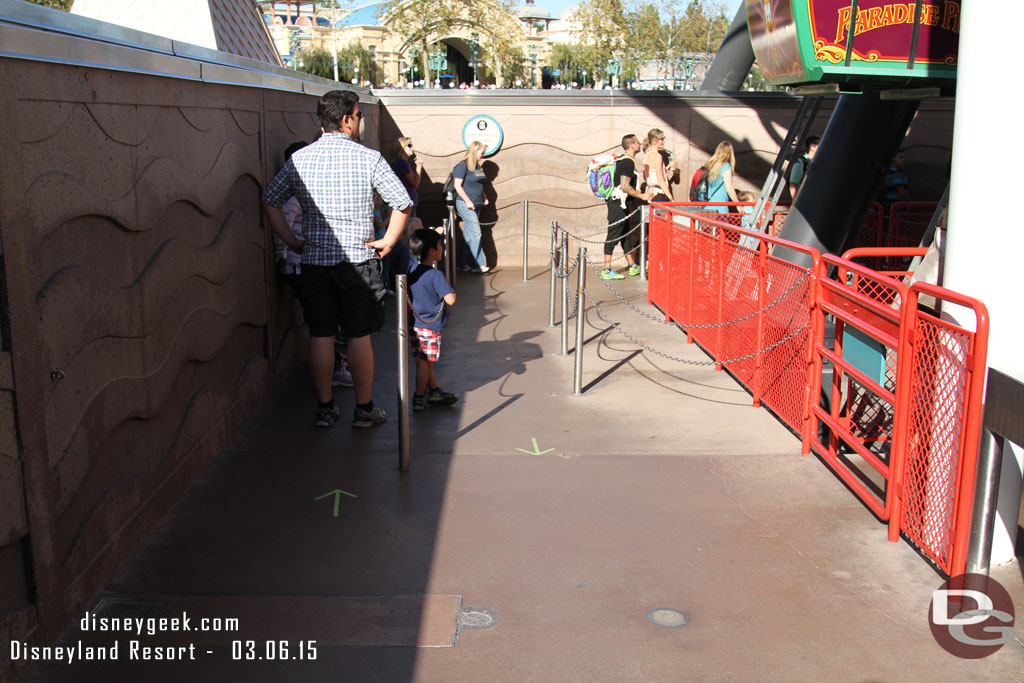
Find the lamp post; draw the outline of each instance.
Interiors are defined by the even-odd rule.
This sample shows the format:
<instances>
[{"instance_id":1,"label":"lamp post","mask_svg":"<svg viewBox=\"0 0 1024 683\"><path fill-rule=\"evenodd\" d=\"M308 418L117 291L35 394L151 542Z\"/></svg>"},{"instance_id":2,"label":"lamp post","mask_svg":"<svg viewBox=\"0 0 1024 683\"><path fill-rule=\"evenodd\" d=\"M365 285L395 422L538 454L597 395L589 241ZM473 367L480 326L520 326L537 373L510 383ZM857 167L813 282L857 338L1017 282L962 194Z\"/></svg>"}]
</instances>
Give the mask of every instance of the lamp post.
<instances>
[{"instance_id":1,"label":"lamp post","mask_svg":"<svg viewBox=\"0 0 1024 683\"><path fill-rule=\"evenodd\" d=\"M430 55L429 64L430 69L435 72L435 85L440 86L440 72L447 70L448 66L446 54L441 51L440 45L436 45L437 51Z\"/></svg>"},{"instance_id":2,"label":"lamp post","mask_svg":"<svg viewBox=\"0 0 1024 683\"><path fill-rule=\"evenodd\" d=\"M536 77L537 53L535 48L531 47L529 53L529 57L531 64L531 77L530 82L532 88L536 88Z\"/></svg>"},{"instance_id":3,"label":"lamp post","mask_svg":"<svg viewBox=\"0 0 1024 683\"><path fill-rule=\"evenodd\" d=\"M289 30L289 65L293 68L295 68L295 55L300 45L299 29L296 27Z\"/></svg>"},{"instance_id":4,"label":"lamp post","mask_svg":"<svg viewBox=\"0 0 1024 683\"><path fill-rule=\"evenodd\" d=\"M611 87L615 87L617 78L621 73L621 61L614 58L609 58L606 68Z\"/></svg>"},{"instance_id":5,"label":"lamp post","mask_svg":"<svg viewBox=\"0 0 1024 683\"><path fill-rule=\"evenodd\" d=\"M359 71L358 60L354 65L354 75L351 81L352 85L357 85L359 82Z\"/></svg>"},{"instance_id":6,"label":"lamp post","mask_svg":"<svg viewBox=\"0 0 1024 683\"><path fill-rule=\"evenodd\" d=\"M478 42L479 35L476 31L470 34L471 38L471 65L473 76L473 84L478 85L477 70Z\"/></svg>"}]
</instances>

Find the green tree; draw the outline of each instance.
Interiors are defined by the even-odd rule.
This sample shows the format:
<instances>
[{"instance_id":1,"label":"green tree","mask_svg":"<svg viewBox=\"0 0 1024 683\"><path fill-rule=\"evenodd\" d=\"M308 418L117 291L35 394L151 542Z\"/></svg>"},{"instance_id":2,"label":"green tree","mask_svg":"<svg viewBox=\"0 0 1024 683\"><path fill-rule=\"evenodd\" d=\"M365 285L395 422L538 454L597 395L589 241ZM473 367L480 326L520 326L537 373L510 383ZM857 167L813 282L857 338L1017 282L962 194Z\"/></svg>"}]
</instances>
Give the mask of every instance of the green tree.
<instances>
[{"instance_id":1,"label":"green tree","mask_svg":"<svg viewBox=\"0 0 1024 683\"><path fill-rule=\"evenodd\" d=\"M71 5L73 4L73 0L27 0L31 3L64 11L70 11Z\"/></svg>"},{"instance_id":2,"label":"green tree","mask_svg":"<svg viewBox=\"0 0 1024 683\"><path fill-rule=\"evenodd\" d=\"M375 83L376 65L372 54L357 42L353 42L337 51L339 81L348 82L358 77L359 81L370 80ZM316 47L307 47L296 55L295 70L333 80L334 74L334 63L330 52L326 48ZM354 69L358 65L358 72Z\"/></svg>"},{"instance_id":3,"label":"green tree","mask_svg":"<svg viewBox=\"0 0 1024 683\"><path fill-rule=\"evenodd\" d=\"M712 2L708 0L690 0L682 19L685 25L684 34L685 51L712 53L716 52L725 35L731 20L725 13L725 5L721 2Z\"/></svg>"},{"instance_id":4,"label":"green tree","mask_svg":"<svg viewBox=\"0 0 1024 683\"><path fill-rule=\"evenodd\" d=\"M567 84L580 79L578 75L587 65L586 59L579 47L566 44L553 44L549 59L549 65L552 70L559 70L559 75L555 78L558 82Z\"/></svg>"},{"instance_id":5,"label":"green tree","mask_svg":"<svg viewBox=\"0 0 1024 683\"><path fill-rule=\"evenodd\" d=\"M581 55L588 66L588 71L596 75L604 74L604 69L609 60L621 55L627 45L628 25L624 7L620 0L583 0L573 13L573 18L580 24Z\"/></svg>"},{"instance_id":6,"label":"green tree","mask_svg":"<svg viewBox=\"0 0 1024 683\"><path fill-rule=\"evenodd\" d=\"M333 79L333 62L330 52L324 48L308 46L298 53L295 57L295 70L329 79Z\"/></svg>"},{"instance_id":7,"label":"green tree","mask_svg":"<svg viewBox=\"0 0 1024 683\"><path fill-rule=\"evenodd\" d=\"M629 35L625 52L630 66L639 71L643 64L653 62L657 64L660 76L666 80L672 77L674 70L673 66L687 50L687 25L677 6L664 0L661 4L647 3L636 6L627 16L629 23L633 30Z\"/></svg>"},{"instance_id":8,"label":"green tree","mask_svg":"<svg viewBox=\"0 0 1024 683\"><path fill-rule=\"evenodd\" d=\"M338 50L338 57L339 79L346 82L358 77L359 81L369 80L376 84L376 75L377 65L373 56L366 48L354 41ZM355 66L358 66L358 72L356 72Z\"/></svg>"}]
</instances>

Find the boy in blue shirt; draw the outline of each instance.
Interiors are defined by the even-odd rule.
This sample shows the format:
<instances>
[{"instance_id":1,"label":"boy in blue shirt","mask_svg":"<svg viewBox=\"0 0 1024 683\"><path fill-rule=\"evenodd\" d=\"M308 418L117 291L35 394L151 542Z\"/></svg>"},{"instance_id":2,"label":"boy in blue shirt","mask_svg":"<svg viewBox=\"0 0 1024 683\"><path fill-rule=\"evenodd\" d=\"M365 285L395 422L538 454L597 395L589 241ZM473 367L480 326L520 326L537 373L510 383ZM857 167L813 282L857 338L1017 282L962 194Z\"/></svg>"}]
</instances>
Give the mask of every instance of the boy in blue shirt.
<instances>
[{"instance_id":1,"label":"boy in blue shirt","mask_svg":"<svg viewBox=\"0 0 1024 683\"><path fill-rule=\"evenodd\" d=\"M457 297L444 275L433 266L443 257L444 247L441 236L432 229L422 228L415 231L410 238L409 247L412 254L419 260L419 264L408 276L414 335L410 339L416 362L416 384L412 404L413 411L422 411L429 405L451 405L458 401L458 395L440 390L433 365L439 359L442 335L446 325L446 306L453 306Z\"/></svg>"}]
</instances>

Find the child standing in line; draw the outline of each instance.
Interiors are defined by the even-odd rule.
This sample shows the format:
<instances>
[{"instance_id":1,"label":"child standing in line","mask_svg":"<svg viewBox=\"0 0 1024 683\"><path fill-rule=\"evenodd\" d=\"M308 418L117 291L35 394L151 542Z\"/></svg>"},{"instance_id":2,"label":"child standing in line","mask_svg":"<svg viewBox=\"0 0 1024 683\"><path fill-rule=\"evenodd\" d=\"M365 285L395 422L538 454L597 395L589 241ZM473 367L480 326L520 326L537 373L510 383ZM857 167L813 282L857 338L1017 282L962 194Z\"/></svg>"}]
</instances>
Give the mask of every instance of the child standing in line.
<instances>
[{"instance_id":1,"label":"child standing in line","mask_svg":"<svg viewBox=\"0 0 1024 683\"><path fill-rule=\"evenodd\" d=\"M415 231L410 238L409 247L412 254L419 260L419 264L408 276L410 301L413 311L413 333L411 342L416 362L416 384L412 402L413 411L422 411L429 405L451 405L458 401L458 395L440 390L433 365L439 359L442 335L446 325L446 306L454 305L456 298L455 292L441 272L433 266L443 258L444 246L441 236L432 229L422 228Z\"/></svg>"}]
</instances>

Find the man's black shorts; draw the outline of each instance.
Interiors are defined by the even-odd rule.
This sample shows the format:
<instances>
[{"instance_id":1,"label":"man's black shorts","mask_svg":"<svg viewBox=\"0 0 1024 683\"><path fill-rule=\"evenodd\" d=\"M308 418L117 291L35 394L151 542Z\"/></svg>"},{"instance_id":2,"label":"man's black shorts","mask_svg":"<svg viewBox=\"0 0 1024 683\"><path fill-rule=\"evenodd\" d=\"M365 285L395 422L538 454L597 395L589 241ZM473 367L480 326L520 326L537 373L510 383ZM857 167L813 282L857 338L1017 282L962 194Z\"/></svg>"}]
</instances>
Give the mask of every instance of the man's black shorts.
<instances>
[{"instance_id":1,"label":"man's black shorts","mask_svg":"<svg viewBox=\"0 0 1024 683\"><path fill-rule=\"evenodd\" d=\"M636 211L638 204L629 200L623 209L618 199L613 199L608 202L608 232L604 247L604 254L612 255L615 245L621 242L623 253L631 253L634 249L638 239L635 229L640 223L640 213Z\"/></svg>"},{"instance_id":2,"label":"man's black shorts","mask_svg":"<svg viewBox=\"0 0 1024 683\"><path fill-rule=\"evenodd\" d=\"M312 337L334 337L340 324L345 336L352 338L362 337L380 330L384 321L384 305L385 289L382 277L382 267L380 258L358 263L342 262L332 266L302 265L301 302L305 319Z\"/></svg>"}]
</instances>

